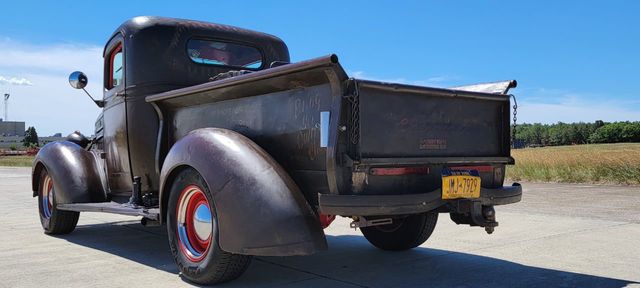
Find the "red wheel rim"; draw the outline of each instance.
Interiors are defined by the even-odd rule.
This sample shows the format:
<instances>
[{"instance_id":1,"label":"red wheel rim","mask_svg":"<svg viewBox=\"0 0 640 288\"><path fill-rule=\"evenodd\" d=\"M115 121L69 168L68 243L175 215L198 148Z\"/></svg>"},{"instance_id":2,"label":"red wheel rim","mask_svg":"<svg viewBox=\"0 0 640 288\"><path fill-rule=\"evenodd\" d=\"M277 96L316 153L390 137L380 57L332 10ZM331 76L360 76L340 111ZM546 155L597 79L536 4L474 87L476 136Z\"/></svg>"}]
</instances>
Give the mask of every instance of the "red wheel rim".
<instances>
[{"instance_id":1,"label":"red wheel rim","mask_svg":"<svg viewBox=\"0 0 640 288\"><path fill-rule=\"evenodd\" d=\"M42 189L42 204L41 202L42 210L42 214L44 218L49 219L51 216L53 209L53 195L54 191L52 178L48 175L46 175L43 181L41 189Z\"/></svg>"},{"instance_id":2,"label":"red wheel rim","mask_svg":"<svg viewBox=\"0 0 640 288\"><path fill-rule=\"evenodd\" d=\"M195 185L189 185L182 190L180 194L176 209L177 223L177 233L179 245L183 253L190 261L197 262L201 261L207 254L211 244L213 225L211 210L210 205L204 193L201 188Z\"/></svg>"}]
</instances>

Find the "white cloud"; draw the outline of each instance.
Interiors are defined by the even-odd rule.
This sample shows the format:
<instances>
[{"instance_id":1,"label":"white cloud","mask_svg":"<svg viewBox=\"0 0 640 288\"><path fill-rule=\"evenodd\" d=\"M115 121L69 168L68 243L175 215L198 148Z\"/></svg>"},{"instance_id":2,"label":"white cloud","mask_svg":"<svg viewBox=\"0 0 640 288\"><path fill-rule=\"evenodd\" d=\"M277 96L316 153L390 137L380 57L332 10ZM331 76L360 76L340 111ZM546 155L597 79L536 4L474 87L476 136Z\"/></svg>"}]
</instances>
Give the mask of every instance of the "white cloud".
<instances>
[{"instance_id":1,"label":"white cloud","mask_svg":"<svg viewBox=\"0 0 640 288\"><path fill-rule=\"evenodd\" d=\"M350 76L359 79L363 79L382 82L394 83L409 84L407 79L403 78L397 78L389 79L381 78L369 75L368 75L363 71L355 71L349 73Z\"/></svg>"},{"instance_id":2,"label":"white cloud","mask_svg":"<svg viewBox=\"0 0 640 288\"><path fill-rule=\"evenodd\" d=\"M0 76L0 84L5 85L21 85L32 86L33 84L31 81L25 78L18 78L14 77L8 78L9 77Z\"/></svg>"},{"instance_id":3,"label":"white cloud","mask_svg":"<svg viewBox=\"0 0 640 288\"><path fill-rule=\"evenodd\" d=\"M427 78L423 80L410 80L402 77L396 78L385 78L377 77L369 75L363 71L354 71L349 73L349 75L355 78L359 79L363 79L377 81L382 82L415 85L433 87L445 87L450 82L457 79L457 77L445 76L436 76Z\"/></svg>"},{"instance_id":4,"label":"white cloud","mask_svg":"<svg viewBox=\"0 0 640 288\"><path fill-rule=\"evenodd\" d=\"M40 73L69 73L79 69L83 69L87 73L95 74L101 72L102 48L94 45L80 44L67 44L37 45L25 43L8 39L2 39L0 43L0 68L22 71L37 71Z\"/></svg>"},{"instance_id":5,"label":"white cloud","mask_svg":"<svg viewBox=\"0 0 640 288\"><path fill-rule=\"evenodd\" d=\"M10 93L11 97L9 101L9 121L27 121L26 126L35 126L39 135L48 136L59 132L65 134L78 130L87 135L93 134L95 119L101 110L82 92L69 87L68 78L69 73L78 70L85 72L89 77L89 84L86 89L96 98L102 98L102 48L94 45L73 44L36 45L5 39L0 41L0 76L0 82L14 85L0 85L0 93Z\"/></svg>"}]
</instances>

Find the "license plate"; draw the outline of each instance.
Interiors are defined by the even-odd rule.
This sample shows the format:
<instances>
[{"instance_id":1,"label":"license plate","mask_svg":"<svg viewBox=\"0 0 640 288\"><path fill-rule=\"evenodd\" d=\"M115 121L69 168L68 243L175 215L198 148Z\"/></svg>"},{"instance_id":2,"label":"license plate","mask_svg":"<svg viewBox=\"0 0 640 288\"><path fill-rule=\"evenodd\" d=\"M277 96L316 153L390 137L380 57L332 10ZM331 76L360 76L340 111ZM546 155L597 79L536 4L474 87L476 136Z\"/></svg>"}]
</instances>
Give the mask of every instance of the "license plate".
<instances>
[{"instance_id":1,"label":"license plate","mask_svg":"<svg viewBox=\"0 0 640 288\"><path fill-rule=\"evenodd\" d=\"M474 198L480 198L481 179L479 176L478 171L474 170L453 170L445 169L442 174L442 199Z\"/></svg>"}]
</instances>

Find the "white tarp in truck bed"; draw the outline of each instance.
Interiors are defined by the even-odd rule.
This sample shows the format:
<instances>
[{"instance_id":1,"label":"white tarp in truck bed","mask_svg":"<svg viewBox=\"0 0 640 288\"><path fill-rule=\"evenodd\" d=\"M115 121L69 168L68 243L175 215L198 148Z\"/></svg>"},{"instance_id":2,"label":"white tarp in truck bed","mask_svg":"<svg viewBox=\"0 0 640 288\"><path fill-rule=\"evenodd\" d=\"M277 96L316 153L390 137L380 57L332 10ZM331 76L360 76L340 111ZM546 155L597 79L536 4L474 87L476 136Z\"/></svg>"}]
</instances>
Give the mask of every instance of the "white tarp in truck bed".
<instances>
[{"instance_id":1,"label":"white tarp in truck bed","mask_svg":"<svg viewBox=\"0 0 640 288\"><path fill-rule=\"evenodd\" d=\"M497 94L507 94L510 88L514 88L517 86L517 82L514 80L507 80L509 81L504 81L484 83L463 86L451 87L447 89L475 92L479 92Z\"/></svg>"}]
</instances>

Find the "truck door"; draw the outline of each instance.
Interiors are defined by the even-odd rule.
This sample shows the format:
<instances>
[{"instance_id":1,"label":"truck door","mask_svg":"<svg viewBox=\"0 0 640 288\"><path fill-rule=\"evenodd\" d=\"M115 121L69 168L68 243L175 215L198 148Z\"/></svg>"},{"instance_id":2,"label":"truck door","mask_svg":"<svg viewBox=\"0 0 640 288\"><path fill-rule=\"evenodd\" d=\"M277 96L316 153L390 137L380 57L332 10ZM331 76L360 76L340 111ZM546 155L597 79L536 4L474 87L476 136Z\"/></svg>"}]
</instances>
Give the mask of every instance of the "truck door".
<instances>
[{"instance_id":1,"label":"truck door","mask_svg":"<svg viewBox=\"0 0 640 288\"><path fill-rule=\"evenodd\" d=\"M126 196L131 194L132 188L132 179L129 152L128 150L127 115L125 99L125 73L124 40L122 35L118 34L112 38L107 47L104 57L105 64L104 67L104 99L105 103L104 110L104 140L106 157L105 157L109 189L113 196Z\"/></svg>"}]
</instances>

